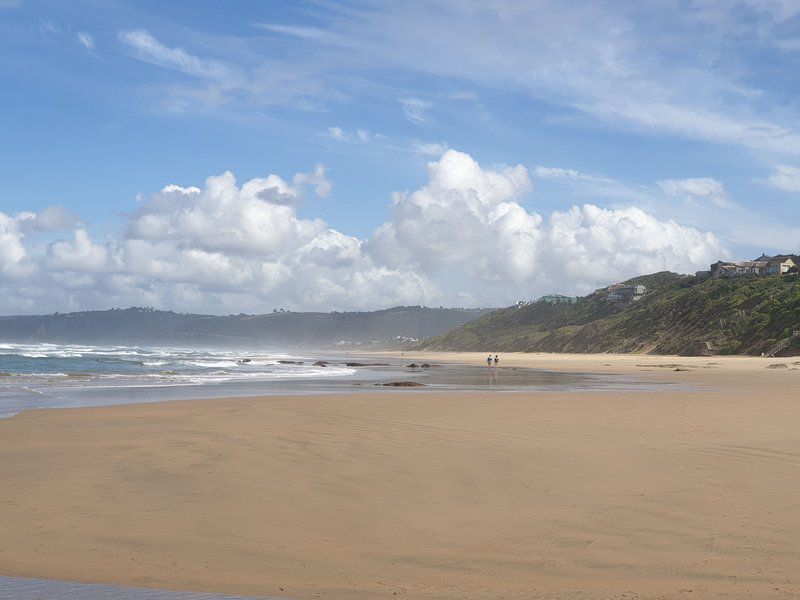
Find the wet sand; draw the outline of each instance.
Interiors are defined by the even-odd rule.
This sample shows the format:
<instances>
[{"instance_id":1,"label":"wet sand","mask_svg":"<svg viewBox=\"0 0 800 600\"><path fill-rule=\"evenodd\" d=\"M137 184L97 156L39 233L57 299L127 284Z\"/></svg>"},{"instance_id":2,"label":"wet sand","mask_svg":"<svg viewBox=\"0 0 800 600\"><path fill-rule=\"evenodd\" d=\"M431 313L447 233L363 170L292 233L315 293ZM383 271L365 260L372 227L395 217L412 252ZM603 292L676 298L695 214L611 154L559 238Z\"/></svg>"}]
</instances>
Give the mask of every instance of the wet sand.
<instances>
[{"instance_id":1,"label":"wet sand","mask_svg":"<svg viewBox=\"0 0 800 600\"><path fill-rule=\"evenodd\" d=\"M366 599L404 595L410 598L777 598L800 594L800 359L623 356L502 355L500 366L639 375L648 380L686 383L695 389L627 392L404 392L226 399L26 412L0 422L0 574L148 587L298 598ZM405 354L410 359L480 361L484 355Z\"/></svg>"}]
</instances>

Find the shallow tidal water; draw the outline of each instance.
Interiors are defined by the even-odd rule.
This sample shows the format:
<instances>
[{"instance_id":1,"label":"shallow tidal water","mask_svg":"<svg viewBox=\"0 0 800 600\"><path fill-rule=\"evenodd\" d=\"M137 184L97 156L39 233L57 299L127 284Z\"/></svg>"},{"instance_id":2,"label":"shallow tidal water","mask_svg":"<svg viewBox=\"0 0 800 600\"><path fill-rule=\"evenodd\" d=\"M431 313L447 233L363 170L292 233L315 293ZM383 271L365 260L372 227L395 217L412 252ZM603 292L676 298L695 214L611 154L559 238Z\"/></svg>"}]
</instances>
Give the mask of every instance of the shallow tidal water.
<instances>
[{"instance_id":1,"label":"shallow tidal water","mask_svg":"<svg viewBox=\"0 0 800 600\"><path fill-rule=\"evenodd\" d=\"M189 592L176 592L146 589L128 588L99 584L90 584L0 576L0 600L279 600L275 598L263 597L223 595Z\"/></svg>"}]
</instances>

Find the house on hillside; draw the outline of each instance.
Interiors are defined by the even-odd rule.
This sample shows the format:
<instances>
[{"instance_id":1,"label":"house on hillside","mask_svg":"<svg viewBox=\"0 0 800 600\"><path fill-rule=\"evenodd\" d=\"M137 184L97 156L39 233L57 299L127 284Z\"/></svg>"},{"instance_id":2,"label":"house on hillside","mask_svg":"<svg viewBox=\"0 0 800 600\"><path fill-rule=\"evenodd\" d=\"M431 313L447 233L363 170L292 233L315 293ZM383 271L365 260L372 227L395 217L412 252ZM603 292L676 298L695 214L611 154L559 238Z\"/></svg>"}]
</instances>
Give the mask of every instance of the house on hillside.
<instances>
[{"instance_id":1,"label":"house on hillside","mask_svg":"<svg viewBox=\"0 0 800 600\"><path fill-rule=\"evenodd\" d=\"M647 293L647 288L643 285L633 285L621 283L616 283L605 288L601 288L595 291L595 295L606 301L627 304L641 299Z\"/></svg>"},{"instance_id":2,"label":"house on hillside","mask_svg":"<svg viewBox=\"0 0 800 600\"><path fill-rule=\"evenodd\" d=\"M710 266L711 278L725 278L746 276L779 275L787 273L800 267L800 258L796 255L784 255L770 256L764 254L752 261L744 261L732 262L718 261Z\"/></svg>"},{"instance_id":3,"label":"house on hillside","mask_svg":"<svg viewBox=\"0 0 800 600\"><path fill-rule=\"evenodd\" d=\"M553 304L574 304L578 301L576 297L568 296L557 294L543 296L536 301L539 302Z\"/></svg>"},{"instance_id":4,"label":"house on hillside","mask_svg":"<svg viewBox=\"0 0 800 600\"><path fill-rule=\"evenodd\" d=\"M779 255L771 258L768 262L764 274L769 275L779 275L787 273L793 269L797 269L800 268L800 257L796 255Z\"/></svg>"},{"instance_id":5,"label":"house on hillside","mask_svg":"<svg viewBox=\"0 0 800 600\"><path fill-rule=\"evenodd\" d=\"M539 303L556 304L573 304L577 303L578 298L573 296L567 296L559 294L553 294L549 295L544 295L536 300L530 301L520 300L516 302L517 308Z\"/></svg>"}]
</instances>

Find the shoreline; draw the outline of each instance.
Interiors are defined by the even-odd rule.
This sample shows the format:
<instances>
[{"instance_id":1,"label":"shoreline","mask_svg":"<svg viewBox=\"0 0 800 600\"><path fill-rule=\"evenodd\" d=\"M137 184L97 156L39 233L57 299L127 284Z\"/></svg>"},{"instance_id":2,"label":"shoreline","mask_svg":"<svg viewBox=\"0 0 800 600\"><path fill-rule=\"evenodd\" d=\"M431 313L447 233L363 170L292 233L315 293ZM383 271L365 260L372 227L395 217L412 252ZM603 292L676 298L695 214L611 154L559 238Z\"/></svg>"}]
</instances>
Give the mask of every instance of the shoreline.
<instances>
[{"instance_id":1,"label":"shoreline","mask_svg":"<svg viewBox=\"0 0 800 600\"><path fill-rule=\"evenodd\" d=\"M68 385L55 376L50 380L38 374L33 382L15 377L0 378L0 420L28 410L153 403L181 400L204 400L220 398L359 393L382 385L388 393L395 388L411 387L400 382L410 381L418 383L419 392L464 391L503 391L526 392L557 391L598 391L610 389L645 391L652 380L635 371L624 373L610 372L606 369L577 369L555 364L553 368L531 361L527 355L517 355L499 367L487 369L481 355L466 354L405 356L402 352L352 354L348 353L325 353L325 364L338 368L354 365L347 374L321 372L313 376L298 376L289 374L261 379L253 379L242 376L224 382L188 383L175 382L99 383L86 375L86 379L76 378ZM421 363L432 362L431 368L410 368L409 361L415 360ZM664 380L671 385L684 385L678 380ZM313 353L306 362L315 360Z\"/></svg>"},{"instance_id":2,"label":"shoreline","mask_svg":"<svg viewBox=\"0 0 800 600\"><path fill-rule=\"evenodd\" d=\"M538 366L555 370L633 373L655 381L683 381L704 389L633 392L378 392L169 401L156 403L28 411L0 421L0 504L0 574L93 582L137 587L292 598L454 598L472 597L545 598L639 597L680 598L691 590L703 597L780 597L800 590L800 522L793 500L800 496L800 445L794 425L800 418L798 358L656 357L645 355L506 355L501 355L501 367ZM472 361L483 354L406 353L403 358ZM691 370L678 372L657 364L683 364ZM779 361L791 365L785 369L766 369Z\"/></svg>"}]
</instances>

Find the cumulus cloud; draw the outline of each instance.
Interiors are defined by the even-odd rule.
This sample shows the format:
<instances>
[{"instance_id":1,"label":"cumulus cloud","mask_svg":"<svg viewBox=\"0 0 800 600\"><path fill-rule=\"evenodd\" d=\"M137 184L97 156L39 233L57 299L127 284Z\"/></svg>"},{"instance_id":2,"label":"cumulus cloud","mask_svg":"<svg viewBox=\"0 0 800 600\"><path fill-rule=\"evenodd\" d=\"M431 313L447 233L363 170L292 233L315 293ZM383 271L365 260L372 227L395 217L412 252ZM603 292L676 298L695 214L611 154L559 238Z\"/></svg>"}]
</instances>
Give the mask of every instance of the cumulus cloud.
<instances>
[{"instance_id":1,"label":"cumulus cloud","mask_svg":"<svg viewBox=\"0 0 800 600\"><path fill-rule=\"evenodd\" d=\"M10 216L0 212L0 274L11 279L15 279L31 272L31 268L27 261L28 253L24 243L24 238L20 223L28 219L30 213L15 217Z\"/></svg>"},{"instance_id":2,"label":"cumulus cloud","mask_svg":"<svg viewBox=\"0 0 800 600\"><path fill-rule=\"evenodd\" d=\"M565 212L555 212L546 219L523 208L519 200L532 189L528 171L520 165L493 170L484 169L467 154L449 149L439 161L429 163L429 184L414 192L395 195L390 220L379 228L370 243L372 251L381 261L392 264L409 264L431 276L445 276L454 270L464 271L471 281L491 285L496 295L534 294L548 288L566 291L583 291L637 274L661 270L696 271L727 252L721 241L712 234L658 219L635 207L607 211L591 204L576 206Z\"/></svg>"},{"instance_id":3,"label":"cumulus cloud","mask_svg":"<svg viewBox=\"0 0 800 600\"><path fill-rule=\"evenodd\" d=\"M771 186L783 190L793 192L800 192L800 168L783 165L777 167L769 177L764 181Z\"/></svg>"},{"instance_id":4,"label":"cumulus cloud","mask_svg":"<svg viewBox=\"0 0 800 600\"><path fill-rule=\"evenodd\" d=\"M71 297L70 308L97 308L132 304L215 312L266 311L277 305L300 309L367 309L399 304L460 304L501 305L548 291L581 292L634 275L664 269L694 271L725 254L725 248L714 235L657 218L636 207L608 210L589 204L544 216L523 207L532 191L530 171L520 165L485 168L467 154L449 149L428 164L428 182L416 190L393 194L388 220L365 240L334 229L320 219L300 218L295 207L309 189L324 197L330 190L324 165L286 179L274 174L239 183L231 172L209 177L201 187L170 185L144 199L126 217L125 229L98 240L82 223L59 217L59 212L0 214L0 288L10 310L64 310L60 297ZM34 238L69 224L71 235L54 241Z\"/></svg>"},{"instance_id":5,"label":"cumulus cloud","mask_svg":"<svg viewBox=\"0 0 800 600\"><path fill-rule=\"evenodd\" d=\"M111 254L108 247L94 243L85 228L79 227L73 231L73 239L54 242L48 246L47 255L47 267L57 271L74 271L88 273L106 272L111 266Z\"/></svg>"},{"instance_id":6,"label":"cumulus cloud","mask_svg":"<svg viewBox=\"0 0 800 600\"><path fill-rule=\"evenodd\" d=\"M679 225L671 220L660 220L635 207L611 210L603 209L589 203L566 211L553 213L546 224L543 251L545 277L555 282L565 279L578 282L578 287L583 289L626 278L632 275L666 270L690 272L703 268L727 253L721 241L710 233Z\"/></svg>"},{"instance_id":7,"label":"cumulus cloud","mask_svg":"<svg viewBox=\"0 0 800 600\"><path fill-rule=\"evenodd\" d=\"M529 190L531 185L527 170L520 165L495 171L482 169L469 155L450 150L439 160L428 164L429 184L417 191L394 195L390 220L379 228L370 243L372 250L380 260L389 264L410 264L423 272L436 273L444 267L457 268L484 280L509 277L518 282L529 276L536 262L538 227L542 217L528 213L514 201Z\"/></svg>"},{"instance_id":8,"label":"cumulus cloud","mask_svg":"<svg viewBox=\"0 0 800 600\"><path fill-rule=\"evenodd\" d=\"M15 220L17 226L22 232L37 231L49 232L68 229L71 229L76 226L81 222L79 215L68 210L61 206L54 205L46 208L40 212L36 213L25 211L16 215Z\"/></svg>"},{"instance_id":9,"label":"cumulus cloud","mask_svg":"<svg viewBox=\"0 0 800 600\"><path fill-rule=\"evenodd\" d=\"M331 185L325 177L325 166L319 164L312 173L297 173L291 184L274 174L264 178L255 178L238 187L234 175L229 172L208 178L203 189L171 185L164 188L135 210L128 225L127 238L156 242L164 241L209 252L252 253L269 256L297 249L324 230L324 222L298 219L293 208L301 199L304 185L312 185L319 196L327 196Z\"/></svg>"}]
</instances>

